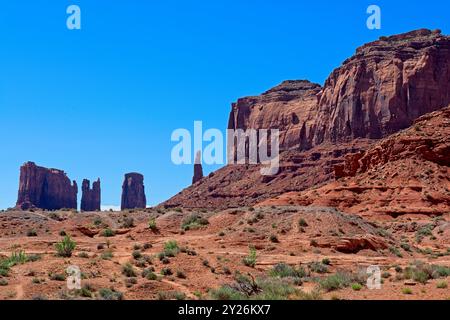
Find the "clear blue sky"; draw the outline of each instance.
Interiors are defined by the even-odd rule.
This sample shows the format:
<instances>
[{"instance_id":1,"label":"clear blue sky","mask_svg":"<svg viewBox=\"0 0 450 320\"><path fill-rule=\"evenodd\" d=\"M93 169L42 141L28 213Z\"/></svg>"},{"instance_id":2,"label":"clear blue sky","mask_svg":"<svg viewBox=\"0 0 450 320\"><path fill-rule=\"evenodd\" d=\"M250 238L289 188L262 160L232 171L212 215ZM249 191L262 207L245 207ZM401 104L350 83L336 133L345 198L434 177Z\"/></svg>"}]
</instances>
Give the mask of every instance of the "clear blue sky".
<instances>
[{"instance_id":1,"label":"clear blue sky","mask_svg":"<svg viewBox=\"0 0 450 320\"><path fill-rule=\"evenodd\" d=\"M439 28L448 34L450 5L448 0L424 1L353 1L213 0L184 1L156 0L28 0L0 0L0 134L1 138L0 167L0 209L13 206L16 200L20 165L30 159L40 165L63 169L80 184L83 178L102 178L103 205L119 205L123 173L137 171L145 175L148 203L152 205L163 201L190 184L193 170L190 166L174 166L170 159L172 131L177 128L192 128L194 120L202 120L207 128L225 129L231 103L241 96L258 94L287 79L308 79L322 84L329 73L355 52L356 47L379 37L424 27L432 29ZM66 7L72 4L80 5L82 12L82 31L71 31L66 28ZM366 8L371 4L378 4L382 10L382 30L373 31L366 29ZM218 168L205 167L206 174Z\"/></svg>"}]
</instances>

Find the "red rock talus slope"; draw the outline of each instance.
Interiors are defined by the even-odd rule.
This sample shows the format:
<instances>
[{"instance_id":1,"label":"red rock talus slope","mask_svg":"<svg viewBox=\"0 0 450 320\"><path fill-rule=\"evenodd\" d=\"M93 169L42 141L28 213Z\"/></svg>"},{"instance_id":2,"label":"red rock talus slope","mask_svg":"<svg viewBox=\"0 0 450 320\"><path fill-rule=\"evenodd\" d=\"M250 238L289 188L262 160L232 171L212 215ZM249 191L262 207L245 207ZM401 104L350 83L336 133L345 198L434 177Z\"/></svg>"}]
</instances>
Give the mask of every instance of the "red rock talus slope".
<instances>
[{"instance_id":1,"label":"red rock talus slope","mask_svg":"<svg viewBox=\"0 0 450 320\"><path fill-rule=\"evenodd\" d=\"M365 149L371 142L366 140L356 140L350 143L335 145L324 144L307 151L301 152L291 150L283 152L281 156L279 175L273 176L261 176L259 165L233 165L227 166L211 174L162 204L167 207L204 208L214 208L214 209L249 206L288 191L304 190L309 187L326 182L334 178L334 165L344 161L344 155Z\"/></svg>"},{"instance_id":2,"label":"red rock talus slope","mask_svg":"<svg viewBox=\"0 0 450 320\"><path fill-rule=\"evenodd\" d=\"M77 194L78 190L76 182L71 183L65 172L60 170L41 167L32 162L27 162L20 169L20 176L17 207L23 209L27 209L33 207L50 210L56 210L64 208L77 209Z\"/></svg>"},{"instance_id":3,"label":"red rock talus slope","mask_svg":"<svg viewBox=\"0 0 450 320\"><path fill-rule=\"evenodd\" d=\"M291 192L269 200L264 201L261 205L276 205L285 204L308 205L319 205L336 207L347 212L375 216L382 214L392 216L411 214L441 215L450 212L450 107L426 115L420 118L409 128L382 140L363 153L347 156L345 164L336 166L336 173L341 179L321 187L303 192Z\"/></svg>"},{"instance_id":4,"label":"red rock talus slope","mask_svg":"<svg viewBox=\"0 0 450 320\"><path fill-rule=\"evenodd\" d=\"M333 166L342 162L345 154L365 149L375 141L410 126L416 118L450 104L450 38L428 30L418 30L408 33L389 37L364 45L326 80L324 87L305 81L287 81L259 96L240 99L232 107L228 127L232 129L280 129L281 169L276 177L261 177L257 166L227 166L165 202L165 206L210 207L231 207L241 205L250 205L286 191L300 191L333 179Z\"/></svg>"}]
</instances>

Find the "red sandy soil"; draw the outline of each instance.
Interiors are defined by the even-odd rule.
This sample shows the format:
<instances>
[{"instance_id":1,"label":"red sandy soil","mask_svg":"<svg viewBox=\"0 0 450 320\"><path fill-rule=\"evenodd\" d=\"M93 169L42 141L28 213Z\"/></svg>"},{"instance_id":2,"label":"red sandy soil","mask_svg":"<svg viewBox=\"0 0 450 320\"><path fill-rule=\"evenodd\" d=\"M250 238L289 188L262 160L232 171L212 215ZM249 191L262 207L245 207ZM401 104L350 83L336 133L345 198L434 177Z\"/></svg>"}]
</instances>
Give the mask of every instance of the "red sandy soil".
<instances>
[{"instance_id":1,"label":"red sandy soil","mask_svg":"<svg viewBox=\"0 0 450 320\"><path fill-rule=\"evenodd\" d=\"M99 291L103 288L112 288L123 293L125 299L159 299L166 292L184 294L186 299L211 299L209 291L234 282L235 271L255 277L267 277L268 271L275 265L282 262L294 266L306 265L327 258L331 261L325 274L311 272L311 278L295 286L297 290L308 293L319 287L314 278L323 278L342 270L361 272L370 265L379 265L389 278L384 279L382 290L369 290L364 285L360 292L347 288L331 292L321 290L320 298L328 299L450 299L449 289L437 289L437 283L450 280L446 278L431 280L424 284L398 278L394 266L406 267L413 261L418 259L430 264L450 267L450 215L444 215L437 219L432 219L426 216L402 216L377 223L368 221L360 217L344 214L331 207L273 207L232 209L219 212L203 212L210 224L197 230L181 232L182 220L192 212L185 210L160 211L152 210L129 212L77 213L68 211L50 212L30 212L8 211L0 214L0 257L6 258L13 252L24 251L27 255L40 254L41 260L17 265L11 268L8 277L0 277L7 284L0 287L0 299L87 299L67 290L65 281L51 280L49 273L63 274L69 265L79 265L83 274L82 284L91 286L94 298L99 298ZM71 235L77 245L71 258L56 257L55 243L62 240L61 230ZM163 250L164 243L170 240L176 240L180 248L185 248L165 265L155 256ZM153 257L151 262L144 265L136 266L136 261L132 256L136 244L140 245L149 244L148 249L141 249L141 254ZM122 266L128 262L135 265L136 284L126 286L127 277L122 274ZM241 260L249 254L249 244L257 249L257 260L254 268L245 266ZM426 224L432 224L432 236L426 236L419 244L416 240L417 232ZM159 279L153 281L140 276L142 269L153 267ZM100 232L108 227L118 232L114 237L104 238ZM133 217L134 227L122 228L125 217ZM149 230L148 220L155 216L158 231ZM108 244L113 256L110 260L104 260L100 257L107 249ZM168 266L173 272L173 276L161 276L160 271ZM410 252L400 248L400 243L410 243ZM410 296L401 292L407 285L413 290ZM186 275L184 280L176 276L179 269ZM299 227L300 218L307 222L307 227ZM26 236L31 229L37 233L36 237ZM87 253L87 258L78 257L81 252ZM87 236L88 232L99 233L92 237ZM273 234L279 242L270 241ZM193 250L197 255L188 255Z\"/></svg>"}]
</instances>

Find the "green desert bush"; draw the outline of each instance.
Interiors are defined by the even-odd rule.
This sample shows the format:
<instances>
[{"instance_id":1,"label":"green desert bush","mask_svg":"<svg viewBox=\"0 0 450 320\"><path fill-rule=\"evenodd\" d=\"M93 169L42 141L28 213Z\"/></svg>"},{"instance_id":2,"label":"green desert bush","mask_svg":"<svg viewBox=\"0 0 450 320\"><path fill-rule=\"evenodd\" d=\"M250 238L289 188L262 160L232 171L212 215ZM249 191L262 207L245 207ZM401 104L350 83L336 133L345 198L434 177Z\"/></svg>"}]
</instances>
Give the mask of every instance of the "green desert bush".
<instances>
[{"instance_id":1,"label":"green desert bush","mask_svg":"<svg viewBox=\"0 0 450 320\"><path fill-rule=\"evenodd\" d=\"M167 241L164 245L164 255L167 257L175 257L180 251L177 241L173 240L169 240L171 241Z\"/></svg>"},{"instance_id":2,"label":"green desert bush","mask_svg":"<svg viewBox=\"0 0 450 320\"><path fill-rule=\"evenodd\" d=\"M308 265L310 270L313 272L321 274L327 273L328 271L328 266L325 264L321 262L313 262Z\"/></svg>"},{"instance_id":3,"label":"green desert bush","mask_svg":"<svg viewBox=\"0 0 450 320\"><path fill-rule=\"evenodd\" d=\"M131 217L126 217L123 221L122 226L120 227L128 229L129 228L133 228L135 226L134 223L134 219Z\"/></svg>"},{"instance_id":4,"label":"green desert bush","mask_svg":"<svg viewBox=\"0 0 450 320\"><path fill-rule=\"evenodd\" d=\"M360 291L362 289L362 285L358 283L355 283L351 285L352 289L355 291Z\"/></svg>"},{"instance_id":5,"label":"green desert bush","mask_svg":"<svg viewBox=\"0 0 450 320\"><path fill-rule=\"evenodd\" d=\"M66 235L63 240L55 245L56 251L57 251L57 255L61 257L71 257L73 251L76 247L76 243L70 238L71 237Z\"/></svg>"},{"instance_id":6,"label":"green desert bush","mask_svg":"<svg viewBox=\"0 0 450 320\"><path fill-rule=\"evenodd\" d=\"M136 272L133 267L130 263L128 263L122 266L122 274L126 276L127 277L131 278L132 277L137 277Z\"/></svg>"},{"instance_id":7,"label":"green desert bush","mask_svg":"<svg viewBox=\"0 0 450 320\"><path fill-rule=\"evenodd\" d=\"M104 230L103 229L102 236L105 237L114 237L115 235L115 231L109 228L108 228Z\"/></svg>"},{"instance_id":8,"label":"green desert bush","mask_svg":"<svg viewBox=\"0 0 450 320\"><path fill-rule=\"evenodd\" d=\"M157 231L158 229L156 222L156 220L157 219L153 218L149 220L148 225L149 229L153 231Z\"/></svg>"},{"instance_id":9,"label":"green desert bush","mask_svg":"<svg viewBox=\"0 0 450 320\"><path fill-rule=\"evenodd\" d=\"M50 273L49 276L50 280L57 281L64 281L66 280L66 276L63 274L54 273Z\"/></svg>"},{"instance_id":10,"label":"green desert bush","mask_svg":"<svg viewBox=\"0 0 450 320\"><path fill-rule=\"evenodd\" d=\"M243 257L243 262L245 266L252 267L252 268L255 267L257 259L257 253L255 248L254 247L250 247L249 249L250 251L248 255L244 258Z\"/></svg>"},{"instance_id":11,"label":"green desert bush","mask_svg":"<svg viewBox=\"0 0 450 320\"><path fill-rule=\"evenodd\" d=\"M319 280L319 285L324 291L328 292L338 290L349 287L351 285L359 284L362 285L364 284L363 279L357 275L342 271L338 271L337 273L329 276L323 279Z\"/></svg>"},{"instance_id":12,"label":"green desert bush","mask_svg":"<svg viewBox=\"0 0 450 320\"><path fill-rule=\"evenodd\" d=\"M201 215L196 213L188 216L182 221L181 229L184 231L193 230L198 229L209 224L209 221Z\"/></svg>"},{"instance_id":13,"label":"green desert bush","mask_svg":"<svg viewBox=\"0 0 450 320\"><path fill-rule=\"evenodd\" d=\"M306 277L307 273L303 267L296 268L291 266L284 263L280 263L276 265L269 271L269 275L272 277L287 278L301 278Z\"/></svg>"},{"instance_id":14,"label":"green desert bush","mask_svg":"<svg viewBox=\"0 0 450 320\"><path fill-rule=\"evenodd\" d=\"M184 293L177 291L160 291L162 292L158 292L157 300L184 300L186 299L186 295Z\"/></svg>"},{"instance_id":15,"label":"green desert bush","mask_svg":"<svg viewBox=\"0 0 450 320\"><path fill-rule=\"evenodd\" d=\"M161 271L161 275L165 276L169 276L173 275L173 273L171 269L169 268L163 268Z\"/></svg>"},{"instance_id":16,"label":"green desert bush","mask_svg":"<svg viewBox=\"0 0 450 320\"><path fill-rule=\"evenodd\" d=\"M286 300L292 298L301 298L301 292L294 287L287 279L266 277L262 277L255 280L252 278L239 274L235 275L235 283L229 285L225 285L217 289L209 290L209 296L215 300ZM307 299L316 299L312 296Z\"/></svg>"},{"instance_id":17,"label":"green desert bush","mask_svg":"<svg viewBox=\"0 0 450 320\"><path fill-rule=\"evenodd\" d=\"M123 295L121 292L114 290L116 289L103 288L99 290L99 295L102 300L123 300Z\"/></svg>"},{"instance_id":18,"label":"green desert bush","mask_svg":"<svg viewBox=\"0 0 450 320\"><path fill-rule=\"evenodd\" d=\"M411 295L413 293L411 289L409 288L403 288L402 291L403 294L407 295Z\"/></svg>"},{"instance_id":19,"label":"green desert bush","mask_svg":"<svg viewBox=\"0 0 450 320\"><path fill-rule=\"evenodd\" d=\"M101 255L101 259L106 260L111 260L113 257L114 256L111 250L108 250L104 252Z\"/></svg>"}]
</instances>

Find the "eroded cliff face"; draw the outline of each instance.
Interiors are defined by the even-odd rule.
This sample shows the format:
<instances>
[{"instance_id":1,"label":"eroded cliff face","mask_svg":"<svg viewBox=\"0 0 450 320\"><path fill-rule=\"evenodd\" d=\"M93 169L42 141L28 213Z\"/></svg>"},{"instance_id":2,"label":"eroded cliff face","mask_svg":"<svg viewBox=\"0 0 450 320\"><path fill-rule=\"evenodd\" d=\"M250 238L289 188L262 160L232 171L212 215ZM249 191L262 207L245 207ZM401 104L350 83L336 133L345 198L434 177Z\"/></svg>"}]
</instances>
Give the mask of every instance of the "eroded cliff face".
<instances>
[{"instance_id":1,"label":"eroded cliff face","mask_svg":"<svg viewBox=\"0 0 450 320\"><path fill-rule=\"evenodd\" d=\"M336 143L347 142L357 138L379 139L410 126L415 119L422 115L447 106L450 102L450 37L444 36L438 31L430 31L424 29L390 37L386 37L358 48L355 55L344 62L342 66L333 71L323 87L305 80L295 81L287 81L259 96L242 98L233 104L228 127L232 129L279 129L281 149L296 149L305 150L326 142Z\"/></svg>"},{"instance_id":2,"label":"eroded cliff face","mask_svg":"<svg viewBox=\"0 0 450 320\"><path fill-rule=\"evenodd\" d=\"M439 31L419 30L403 34L384 38L360 47L354 56L349 59L328 78L320 95L317 116L313 130L312 143L316 145L329 141L336 143L358 138L379 139L408 127L420 116L447 106L450 102L450 37L441 35Z\"/></svg>"},{"instance_id":3,"label":"eroded cliff face","mask_svg":"<svg viewBox=\"0 0 450 320\"><path fill-rule=\"evenodd\" d=\"M71 182L63 170L51 169L37 166L34 162L27 162L20 169L20 176L17 207L25 210L34 207L49 210L58 210L64 208L77 209L77 196L78 188L75 181Z\"/></svg>"},{"instance_id":4,"label":"eroded cliff face","mask_svg":"<svg viewBox=\"0 0 450 320\"><path fill-rule=\"evenodd\" d=\"M100 179L94 182L91 190L90 185L90 180L84 179L82 185L81 211L99 211L101 208L101 190Z\"/></svg>"},{"instance_id":5,"label":"eroded cliff face","mask_svg":"<svg viewBox=\"0 0 450 320\"><path fill-rule=\"evenodd\" d=\"M440 166L450 167L450 106L439 111L433 112L421 117L415 121L412 127L384 139L365 152L348 155L344 163L335 166L335 175L336 179L355 176L391 162L403 159L412 159L423 160L435 163Z\"/></svg>"},{"instance_id":6,"label":"eroded cliff face","mask_svg":"<svg viewBox=\"0 0 450 320\"><path fill-rule=\"evenodd\" d=\"M347 156L345 163L336 166L336 176L338 180L317 188L299 192L291 192L260 203L265 206L290 204L308 206L325 206L336 207L346 212L359 214L378 218L383 215L397 217L401 215L420 214L432 216L444 215L449 212L450 202L450 107L421 116L412 126L377 142L366 151Z\"/></svg>"},{"instance_id":7,"label":"eroded cliff face","mask_svg":"<svg viewBox=\"0 0 450 320\"><path fill-rule=\"evenodd\" d=\"M125 177L122 188L122 197L121 206L122 210L129 209L146 208L146 198L144 184L144 176L138 173L127 173Z\"/></svg>"},{"instance_id":8,"label":"eroded cliff face","mask_svg":"<svg viewBox=\"0 0 450 320\"><path fill-rule=\"evenodd\" d=\"M318 94L321 90L321 86L305 80L287 81L259 96L242 98L232 105L232 109L230 115L228 125L228 129L243 129L244 131L248 129L276 129L280 130L280 149L285 150L293 148L309 148L311 145L307 137L311 136L311 128L317 115Z\"/></svg>"},{"instance_id":9,"label":"eroded cliff face","mask_svg":"<svg viewBox=\"0 0 450 320\"><path fill-rule=\"evenodd\" d=\"M446 107L450 102L450 37L442 35L439 31L417 30L404 34L383 38L358 48L355 55L347 60L329 76L323 87L305 80L285 82L259 96L242 98L233 104L228 123L229 129L280 129L280 173L273 177L262 177L258 174L259 166L229 165L164 203L169 206L223 206L250 205L288 190L303 190L334 179L334 166L343 163L346 154L364 151L371 145L381 139L410 126L421 115Z\"/></svg>"}]
</instances>

